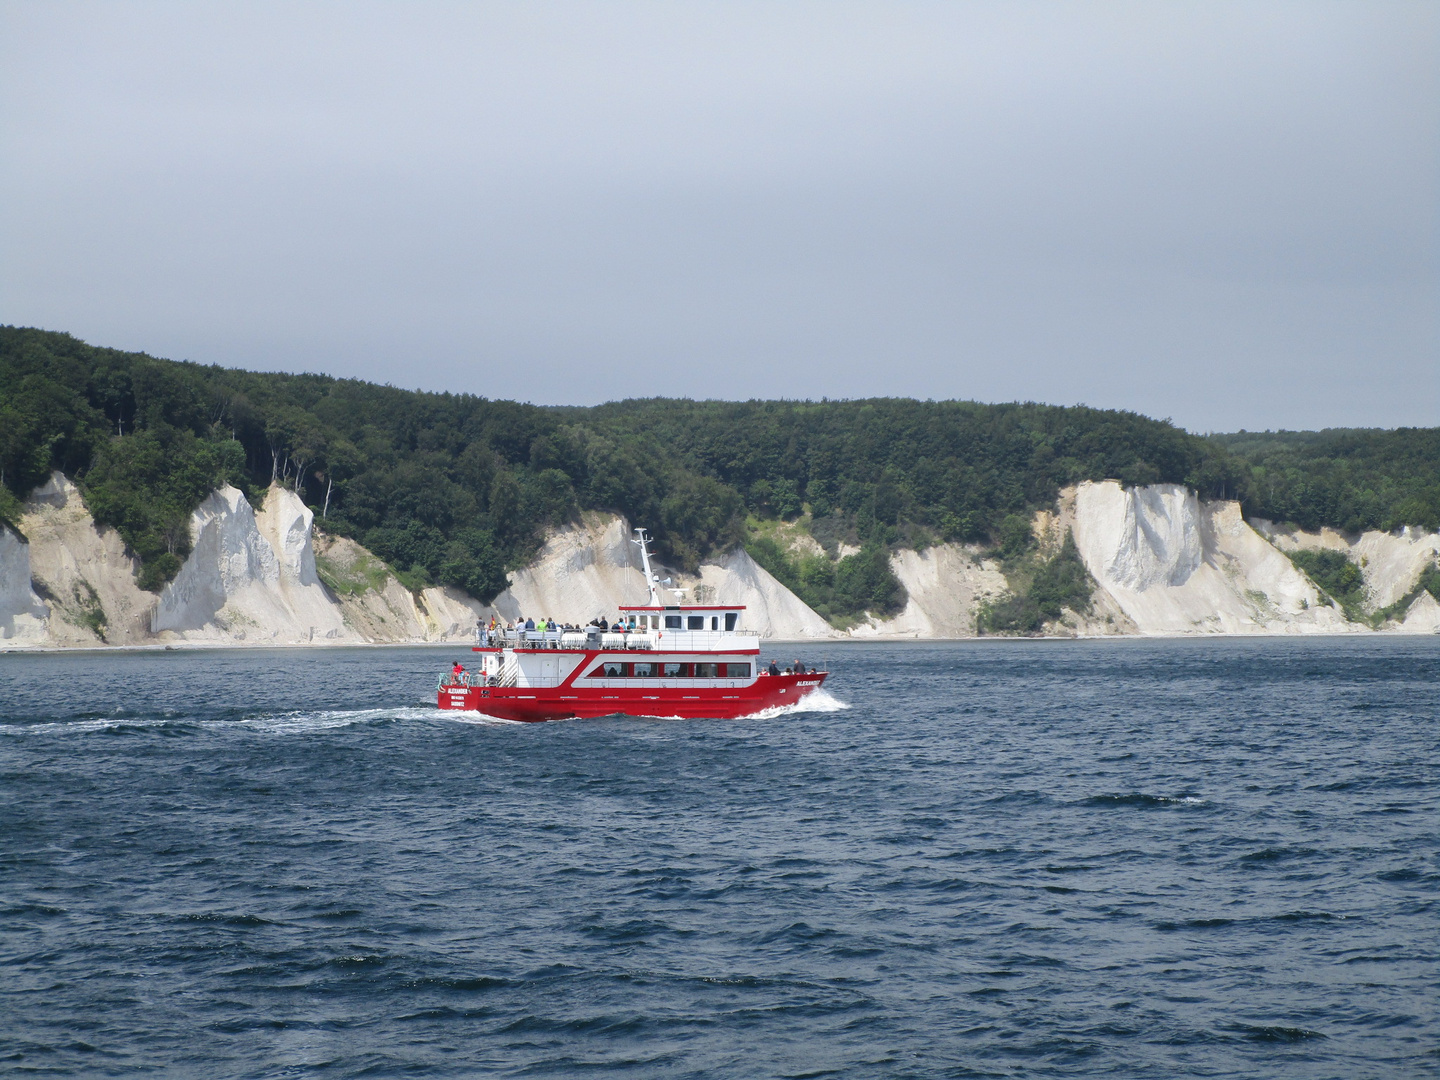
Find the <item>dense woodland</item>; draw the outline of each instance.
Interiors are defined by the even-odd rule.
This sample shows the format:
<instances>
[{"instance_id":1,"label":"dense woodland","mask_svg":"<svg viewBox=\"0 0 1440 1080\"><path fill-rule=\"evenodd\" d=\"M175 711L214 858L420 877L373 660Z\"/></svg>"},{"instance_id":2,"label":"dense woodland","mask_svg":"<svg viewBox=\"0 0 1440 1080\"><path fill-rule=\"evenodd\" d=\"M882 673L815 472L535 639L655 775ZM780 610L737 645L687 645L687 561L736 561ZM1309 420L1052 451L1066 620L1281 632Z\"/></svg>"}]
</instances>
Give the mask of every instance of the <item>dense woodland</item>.
<instances>
[{"instance_id":1,"label":"dense woodland","mask_svg":"<svg viewBox=\"0 0 1440 1080\"><path fill-rule=\"evenodd\" d=\"M4 326L0 331L0 518L15 523L20 501L55 468L77 480L97 521L115 527L142 560L142 584L156 590L176 573L189 547L188 514L220 482L241 486L255 501L273 480L293 486L329 530L354 537L395 567L407 584L449 583L487 600L504 587L506 572L532 557L543 531L588 509L616 511L653 529L662 556L685 567L741 543L832 618L891 607L903 600L883 555L890 547L957 539L1003 546L1006 523L1053 502L1059 487L1085 479L1186 483L1208 497L1241 498L1248 513L1314 528L1440 527L1440 431L1436 429L1202 436L1132 413L1076 407L907 400L698 402L686 400L632 400L590 408L546 408L467 395L423 393L318 375L266 374L174 362L88 345L64 334ZM756 519L799 517L832 553L842 540L862 549L846 559L795 563L751 534Z\"/></svg>"}]
</instances>

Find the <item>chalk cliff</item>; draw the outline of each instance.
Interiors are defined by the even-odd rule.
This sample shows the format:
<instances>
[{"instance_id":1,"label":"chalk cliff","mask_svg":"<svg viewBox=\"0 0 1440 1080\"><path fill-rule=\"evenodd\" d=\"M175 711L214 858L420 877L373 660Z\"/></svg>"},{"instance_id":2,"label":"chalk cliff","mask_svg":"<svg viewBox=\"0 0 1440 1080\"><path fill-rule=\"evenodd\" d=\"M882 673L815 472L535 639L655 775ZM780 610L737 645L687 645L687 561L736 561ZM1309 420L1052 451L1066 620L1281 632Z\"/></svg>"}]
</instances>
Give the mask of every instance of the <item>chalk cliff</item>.
<instances>
[{"instance_id":1,"label":"chalk cliff","mask_svg":"<svg viewBox=\"0 0 1440 1080\"><path fill-rule=\"evenodd\" d=\"M492 610L455 589L442 587L424 588L417 596L401 584L388 565L353 540L316 532L313 538L318 572L337 602L346 625L372 643L472 641L479 622L488 621Z\"/></svg>"},{"instance_id":2,"label":"chalk cliff","mask_svg":"<svg viewBox=\"0 0 1440 1080\"><path fill-rule=\"evenodd\" d=\"M1317 533L1280 529L1268 521L1256 520L1255 527L1277 548L1286 552L1302 550L1332 550L1342 552L1362 569L1369 608L1379 610L1395 604L1412 591L1420 574L1440 557L1440 535L1409 527L1390 534L1371 530L1352 538L1328 527Z\"/></svg>"},{"instance_id":3,"label":"chalk cliff","mask_svg":"<svg viewBox=\"0 0 1440 1080\"><path fill-rule=\"evenodd\" d=\"M825 620L757 563L742 549L736 549L717 562L701 564L698 582L693 585L689 597L694 602L745 605L746 609L742 624L764 637L790 640L834 637L836 632Z\"/></svg>"},{"instance_id":4,"label":"chalk cliff","mask_svg":"<svg viewBox=\"0 0 1440 1080\"><path fill-rule=\"evenodd\" d=\"M212 493L191 516L192 549L177 577L163 590L151 622L151 632L166 640L284 644L360 642L361 634L346 626L338 604L330 597L316 574L311 538L312 514L293 492L275 485L267 494L264 509L257 516L240 490L227 486Z\"/></svg>"},{"instance_id":5,"label":"chalk cliff","mask_svg":"<svg viewBox=\"0 0 1440 1080\"><path fill-rule=\"evenodd\" d=\"M969 637L976 635L976 615L980 605L1003 596L1007 590L1006 580L995 561L981 559L978 548L953 543L929 547L925 551L901 550L891 557L891 570L907 591L907 602L902 611L891 619L869 619L849 631L852 637L950 638Z\"/></svg>"},{"instance_id":6,"label":"chalk cliff","mask_svg":"<svg viewBox=\"0 0 1440 1080\"><path fill-rule=\"evenodd\" d=\"M74 484L58 473L28 499L20 525L26 538L0 527L0 648L162 643L259 644L468 641L489 617L548 616L579 623L647 599L629 524L615 515L587 513L579 523L554 530L531 565L512 574L510 586L488 607L454 589L431 587L412 594L383 562L352 540L316 533L311 512L291 490L273 486L258 514L234 487L214 491L191 517L193 548L176 579L157 597L136 587L136 564L114 530L97 528ZM1440 632L1440 602L1416 588L1420 574L1440 557L1440 536L1414 529L1350 537L1328 530L1313 534L1243 520L1237 503L1202 501L1181 486L1161 485L1130 489L1108 480L1066 490L1053 510L1037 514L1035 529L1043 553L1054 554L1068 530L1097 586L1089 614L1070 613L1046 629L1050 634L1244 634L1369 632L1350 621L1290 561L1285 552L1309 547L1343 551L1363 569L1370 611L1395 606L1387 631ZM974 546L945 544L894 553L890 565L909 595L904 609L891 619L868 619L847 632L862 639L973 637L979 606L1005 596L1008 586L999 566ZM739 548L686 574L656 566L691 602L745 605L747 627L775 640L844 637Z\"/></svg>"},{"instance_id":7,"label":"chalk cliff","mask_svg":"<svg viewBox=\"0 0 1440 1080\"><path fill-rule=\"evenodd\" d=\"M51 610L48 643L81 646L140 643L151 638L149 625L156 598L136 585L137 561L127 552L123 541L114 529L98 529L77 487L58 471L27 500L21 524L30 540L31 574L36 585L48 599Z\"/></svg>"},{"instance_id":8,"label":"chalk cliff","mask_svg":"<svg viewBox=\"0 0 1440 1080\"><path fill-rule=\"evenodd\" d=\"M601 615L613 618L620 604L644 604L649 596L628 522L612 515L586 514L579 525L567 526L552 533L534 563L512 574L510 587L495 600L495 608L503 620L529 616L584 622ZM686 590L686 602L746 605L744 624L767 637L791 639L835 636L830 625L741 550L736 550L718 561L701 564L698 574L686 574L655 564L659 576Z\"/></svg>"},{"instance_id":9,"label":"chalk cliff","mask_svg":"<svg viewBox=\"0 0 1440 1080\"><path fill-rule=\"evenodd\" d=\"M22 647L44 645L48 639L49 609L35 592L32 583L30 545L7 527L0 526L0 643L7 647Z\"/></svg>"},{"instance_id":10,"label":"chalk cliff","mask_svg":"<svg viewBox=\"0 0 1440 1080\"><path fill-rule=\"evenodd\" d=\"M1327 604L1305 576L1242 519L1238 504L1230 502L1201 503L1194 493L1178 485L1157 485L1126 490L1116 481L1080 484L1074 495L1074 536L1081 558L1099 586L1143 634L1228 633L1232 634L1337 632L1352 628L1341 612Z\"/></svg>"}]
</instances>

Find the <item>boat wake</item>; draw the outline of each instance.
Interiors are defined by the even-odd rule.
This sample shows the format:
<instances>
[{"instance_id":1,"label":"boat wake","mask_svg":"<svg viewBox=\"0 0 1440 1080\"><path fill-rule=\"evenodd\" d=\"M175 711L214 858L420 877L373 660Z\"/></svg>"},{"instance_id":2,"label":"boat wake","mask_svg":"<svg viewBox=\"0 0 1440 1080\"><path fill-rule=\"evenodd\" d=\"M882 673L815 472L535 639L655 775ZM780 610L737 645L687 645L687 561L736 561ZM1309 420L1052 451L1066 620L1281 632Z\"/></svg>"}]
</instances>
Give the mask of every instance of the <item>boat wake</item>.
<instances>
[{"instance_id":1,"label":"boat wake","mask_svg":"<svg viewBox=\"0 0 1440 1080\"><path fill-rule=\"evenodd\" d=\"M77 718L73 720L35 724L0 725L0 735L20 735L110 733L182 726L196 731L225 729L283 736L302 735L373 723L442 721L480 726L526 726L524 722L492 716L476 711L443 710L432 706L343 710L301 711L221 718L207 718L172 710L146 716L118 716ZM739 719L767 719L810 713L828 713L846 710L851 706L820 688L795 703L763 709ZM674 716L647 716L643 719L682 719Z\"/></svg>"},{"instance_id":2,"label":"boat wake","mask_svg":"<svg viewBox=\"0 0 1440 1080\"><path fill-rule=\"evenodd\" d=\"M301 711L246 718L237 722L249 729L278 735L300 734L348 727L353 725L392 721L434 720L437 709L422 707L402 707L398 708L377 708L354 710Z\"/></svg>"},{"instance_id":3,"label":"boat wake","mask_svg":"<svg viewBox=\"0 0 1440 1080\"><path fill-rule=\"evenodd\" d=\"M198 715L176 710L143 715L94 716L36 724L0 724L0 734L13 736L76 735L99 733L143 732L148 730L247 731L278 735L300 735L374 723L428 721L454 717L433 707L399 707L350 710L296 711L220 717ZM468 714L478 722L509 723L500 720Z\"/></svg>"},{"instance_id":4,"label":"boat wake","mask_svg":"<svg viewBox=\"0 0 1440 1080\"><path fill-rule=\"evenodd\" d=\"M453 710L437 708L431 711L431 717L458 723L482 726L528 726L525 722L493 716L476 711Z\"/></svg>"},{"instance_id":5,"label":"boat wake","mask_svg":"<svg viewBox=\"0 0 1440 1080\"><path fill-rule=\"evenodd\" d=\"M747 715L747 719L769 719L784 716L812 713L830 713L842 711L851 708L849 704L835 697L823 688L819 688L792 704L771 707Z\"/></svg>"}]
</instances>

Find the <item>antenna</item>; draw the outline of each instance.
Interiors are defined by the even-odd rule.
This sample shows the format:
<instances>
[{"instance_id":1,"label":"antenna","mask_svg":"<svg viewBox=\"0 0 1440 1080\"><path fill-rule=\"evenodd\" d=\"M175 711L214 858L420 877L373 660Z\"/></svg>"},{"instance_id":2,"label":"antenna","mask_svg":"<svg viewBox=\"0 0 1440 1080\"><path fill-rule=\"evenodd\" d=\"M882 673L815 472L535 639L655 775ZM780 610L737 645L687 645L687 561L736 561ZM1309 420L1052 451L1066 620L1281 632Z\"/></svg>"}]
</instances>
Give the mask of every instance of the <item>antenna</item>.
<instances>
[{"instance_id":1,"label":"antenna","mask_svg":"<svg viewBox=\"0 0 1440 1080\"><path fill-rule=\"evenodd\" d=\"M649 602L651 606L660 606L660 602L657 587L658 577L652 573L648 548L648 537L645 529L637 527L634 531L641 537L630 542L637 544L641 549L644 576L649 593Z\"/></svg>"}]
</instances>

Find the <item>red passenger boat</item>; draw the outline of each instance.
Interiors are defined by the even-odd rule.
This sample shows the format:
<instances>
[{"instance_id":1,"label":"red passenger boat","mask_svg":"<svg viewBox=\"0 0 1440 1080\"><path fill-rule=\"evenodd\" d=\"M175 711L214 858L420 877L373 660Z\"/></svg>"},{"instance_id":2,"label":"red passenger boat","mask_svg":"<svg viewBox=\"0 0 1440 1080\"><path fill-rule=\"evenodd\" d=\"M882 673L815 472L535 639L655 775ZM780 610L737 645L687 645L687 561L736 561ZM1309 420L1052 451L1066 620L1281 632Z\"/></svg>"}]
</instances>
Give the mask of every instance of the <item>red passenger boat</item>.
<instances>
[{"instance_id":1,"label":"red passenger boat","mask_svg":"<svg viewBox=\"0 0 1440 1080\"><path fill-rule=\"evenodd\" d=\"M474 650L483 657L478 671L442 678L437 692L440 709L476 711L508 720L535 721L620 714L674 718L734 718L796 703L824 683L826 672L796 664L784 670L761 668L759 635L743 627L744 606L661 604L658 578L652 573L645 530L637 529L650 603L622 606L616 624L564 630L486 632Z\"/></svg>"}]
</instances>

